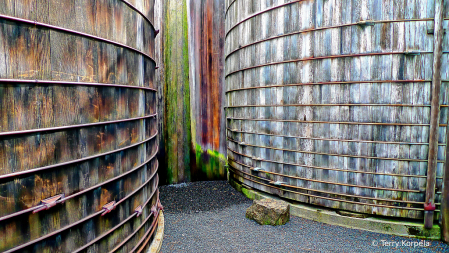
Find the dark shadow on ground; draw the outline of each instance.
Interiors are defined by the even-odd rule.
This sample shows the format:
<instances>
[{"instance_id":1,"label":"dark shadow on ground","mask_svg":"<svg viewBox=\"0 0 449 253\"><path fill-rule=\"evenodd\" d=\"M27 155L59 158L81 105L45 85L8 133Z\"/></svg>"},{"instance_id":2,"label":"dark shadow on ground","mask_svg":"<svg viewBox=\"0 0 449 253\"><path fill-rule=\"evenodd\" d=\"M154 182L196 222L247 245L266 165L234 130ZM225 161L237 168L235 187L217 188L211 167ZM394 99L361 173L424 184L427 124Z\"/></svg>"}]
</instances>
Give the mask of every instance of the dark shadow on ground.
<instances>
[{"instance_id":1,"label":"dark shadow on ground","mask_svg":"<svg viewBox=\"0 0 449 253\"><path fill-rule=\"evenodd\" d=\"M233 205L247 203L251 204L253 202L234 189L225 181L201 181L203 182L185 183L174 185L166 185L160 187L160 196L161 202L164 207L164 213L193 212L217 210L220 210Z\"/></svg>"}]
</instances>

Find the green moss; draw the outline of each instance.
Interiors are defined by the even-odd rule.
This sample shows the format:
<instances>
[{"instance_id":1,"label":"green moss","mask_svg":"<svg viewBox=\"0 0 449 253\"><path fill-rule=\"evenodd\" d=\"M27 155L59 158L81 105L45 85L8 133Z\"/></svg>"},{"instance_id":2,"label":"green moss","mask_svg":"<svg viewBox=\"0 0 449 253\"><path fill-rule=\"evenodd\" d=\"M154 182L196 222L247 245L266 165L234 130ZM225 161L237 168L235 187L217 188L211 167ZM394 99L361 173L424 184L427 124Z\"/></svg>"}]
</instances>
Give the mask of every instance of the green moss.
<instances>
[{"instance_id":1,"label":"green moss","mask_svg":"<svg viewBox=\"0 0 449 253\"><path fill-rule=\"evenodd\" d=\"M222 154L216 151L210 150L204 150L199 144L195 144L195 151L196 165L198 169L197 173L199 173L202 175L197 175L199 178L204 179L212 180L217 179L226 179L226 166L227 164L226 157Z\"/></svg>"},{"instance_id":2,"label":"green moss","mask_svg":"<svg viewBox=\"0 0 449 253\"><path fill-rule=\"evenodd\" d=\"M407 226L408 233L412 236L421 239L425 239L440 238L441 236L440 228L438 225L434 225L431 229L425 229L424 227L418 226Z\"/></svg>"},{"instance_id":3,"label":"green moss","mask_svg":"<svg viewBox=\"0 0 449 253\"><path fill-rule=\"evenodd\" d=\"M254 200L255 198L255 194L254 192L243 187L242 186L241 191L247 198Z\"/></svg>"},{"instance_id":4,"label":"green moss","mask_svg":"<svg viewBox=\"0 0 449 253\"><path fill-rule=\"evenodd\" d=\"M168 183L176 183L180 181L190 181L190 171L191 129L190 106L189 71L187 15L187 7L185 2L170 0L165 3L164 46L164 58L165 78L164 95L165 103L164 132L166 153L167 179Z\"/></svg>"}]
</instances>

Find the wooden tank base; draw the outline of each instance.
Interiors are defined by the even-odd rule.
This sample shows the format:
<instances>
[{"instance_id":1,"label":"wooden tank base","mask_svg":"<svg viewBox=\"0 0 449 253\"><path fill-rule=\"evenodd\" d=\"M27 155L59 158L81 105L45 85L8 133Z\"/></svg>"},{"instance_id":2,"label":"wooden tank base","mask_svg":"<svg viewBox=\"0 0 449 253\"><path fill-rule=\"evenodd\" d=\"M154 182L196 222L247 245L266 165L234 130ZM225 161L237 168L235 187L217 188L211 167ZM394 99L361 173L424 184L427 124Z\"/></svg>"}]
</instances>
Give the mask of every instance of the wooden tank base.
<instances>
[{"instance_id":1,"label":"wooden tank base","mask_svg":"<svg viewBox=\"0 0 449 253\"><path fill-rule=\"evenodd\" d=\"M164 216L162 210L161 210L159 214L158 221L158 226L153 241L152 241L148 250L147 253L156 253L160 252L160 251L162 244L164 233Z\"/></svg>"},{"instance_id":2,"label":"wooden tank base","mask_svg":"<svg viewBox=\"0 0 449 253\"><path fill-rule=\"evenodd\" d=\"M435 225L430 229L425 229L423 222L400 221L391 219L376 217L362 218L358 218L340 215L335 211L329 209L325 209L304 204L292 203L284 199L282 200L289 202L290 206L290 214L299 217L323 223L355 229L359 229L379 233L415 238L431 240L441 240L441 229L439 225ZM278 197L270 195L254 189L250 189L231 178L228 172L228 180L232 187L241 192L247 197L251 199L259 199L268 198L279 199Z\"/></svg>"}]
</instances>

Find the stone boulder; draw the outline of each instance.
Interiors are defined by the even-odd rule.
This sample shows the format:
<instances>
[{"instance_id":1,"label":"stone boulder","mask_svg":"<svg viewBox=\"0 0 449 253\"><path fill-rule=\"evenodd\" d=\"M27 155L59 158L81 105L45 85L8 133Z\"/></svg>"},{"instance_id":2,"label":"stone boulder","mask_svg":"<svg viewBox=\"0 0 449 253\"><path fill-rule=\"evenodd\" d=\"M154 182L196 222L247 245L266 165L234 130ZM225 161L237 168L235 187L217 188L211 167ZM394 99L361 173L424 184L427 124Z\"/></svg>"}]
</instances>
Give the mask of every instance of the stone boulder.
<instances>
[{"instance_id":1,"label":"stone boulder","mask_svg":"<svg viewBox=\"0 0 449 253\"><path fill-rule=\"evenodd\" d=\"M289 206L286 202L278 200L270 199L263 199L261 200L254 200L253 204L247 209L246 214L246 218L254 220L258 223L262 225L273 225L273 226L286 224L289 220L290 216L290 211Z\"/></svg>"}]
</instances>

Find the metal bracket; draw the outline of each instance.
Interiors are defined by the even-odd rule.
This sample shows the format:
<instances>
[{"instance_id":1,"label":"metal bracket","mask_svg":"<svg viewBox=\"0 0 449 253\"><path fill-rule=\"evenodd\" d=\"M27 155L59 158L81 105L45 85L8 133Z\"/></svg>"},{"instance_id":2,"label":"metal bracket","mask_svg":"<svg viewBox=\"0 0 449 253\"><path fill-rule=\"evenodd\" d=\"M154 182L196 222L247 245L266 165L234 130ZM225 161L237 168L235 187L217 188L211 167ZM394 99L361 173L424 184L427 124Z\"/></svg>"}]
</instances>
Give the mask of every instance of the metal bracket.
<instances>
[{"instance_id":1,"label":"metal bracket","mask_svg":"<svg viewBox=\"0 0 449 253\"><path fill-rule=\"evenodd\" d=\"M375 24L375 22L370 20L364 20L366 21L361 21L357 22L357 25L362 26L374 26Z\"/></svg>"},{"instance_id":2,"label":"metal bracket","mask_svg":"<svg viewBox=\"0 0 449 253\"><path fill-rule=\"evenodd\" d=\"M159 211L164 209L164 208L160 202L160 201L158 198L156 205L155 205L150 209L151 213L155 216L159 213Z\"/></svg>"},{"instance_id":3,"label":"metal bracket","mask_svg":"<svg viewBox=\"0 0 449 253\"><path fill-rule=\"evenodd\" d=\"M436 207L434 203L424 203L424 210L427 211L435 211L436 209Z\"/></svg>"},{"instance_id":4,"label":"metal bracket","mask_svg":"<svg viewBox=\"0 0 449 253\"><path fill-rule=\"evenodd\" d=\"M139 205L135 210L134 212L137 213L137 217L139 217L142 213L143 209L141 205Z\"/></svg>"},{"instance_id":5,"label":"metal bracket","mask_svg":"<svg viewBox=\"0 0 449 253\"><path fill-rule=\"evenodd\" d=\"M277 181L271 181L268 183L278 186L282 186L284 183L285 182Z\"/></svg>"},{"instance_id":6,"label":"metal bracket","mask_svg":"<svg viewBox=\"0 0 449 253\"><path fill-rule=\"evenodd\" d=\"M159 199L158 200L157 204L157 208L160 212L160 210L164 210L164 208L161 203Z\"/></svg>"},{"instance_id":7,"label":"metal bracket","mask_svg":"<svg viewBox=\"0 0 449 253\"><path fill-rule=\"evenodd\" d=\"M60 194L43 200L41 200L41 204L39 204L43 206L33 211L33 213L36 213L40 211L47 210L56 205L57 204L56 202L61 199L64 198L65 194Z\"/></svg>"},{"instance_id":8,"label":"metal bracket","mask_svg":"<svg viewBox=\"0 0 449 253\"><path fill-rule=\"evenodd\" d=\"M160 32L159 28L158 30L155 30L154 35L155 38Z\"/></svg>"},{"instance_id":9,"label":"metal bracket","mask_svg":"<svg viewBox=\"0 0 449 253\"><path fill-rule=\"evenodd\" d=\"M159 69L159 66L157 66L156 65L155 70Z\"/></svg>"},{"instance_id":10,"label":"metal bracket","mask_svg":"<svg viewBox=\"0 0 449 253\"><path fill-rule=\"evenodd\" d=\"M115 203L117 202L113 201L107 204L102 207L105 212L104 212L100 215L103 216L110 212L114 209L115 209Z\"/></svg>"},{"instance_id":11,"label":"metal bracket","mask_svg":"<svg viewBox=\"0 0 449 253\"><path fill-rule=\"evenodd\" d=\"M422 53L418 51L408 50L407 50L403 53L407 56L417 56L421 54Z\"/></svg>"},{"instance_id":12,"label":"metal bracket","mask_svg":"<svg viewBox=\"0 0 449 253\"><path fill-rule=\"evenodd\" d=\"M262 171L262 168L258 167L251 167L250 169L257 172L260 171Z\"/></svg>"},{"instance_id":13,"label":"metal bracket","mask_svg":"<svg viewBox=\"0 0 449 253\"><path fill-rule=\"evenodd\" d=\"M150 212L154 215L152 216L156 216L158 212L156 205L157 206L156 204L155 206L151 207Z\"/></svg>"},{"instance_id":14,"label":"metal bracket","mask_svg":"<svg viewBox=\"0 0 449 253\"><path fill-rule=\"evenodd\" d=\"M428 28L427 30L427 34L434 34L434 28ZM444 34L446 34L446 29L442 29L444 30Z\"/></svg>"}]
</instances>

